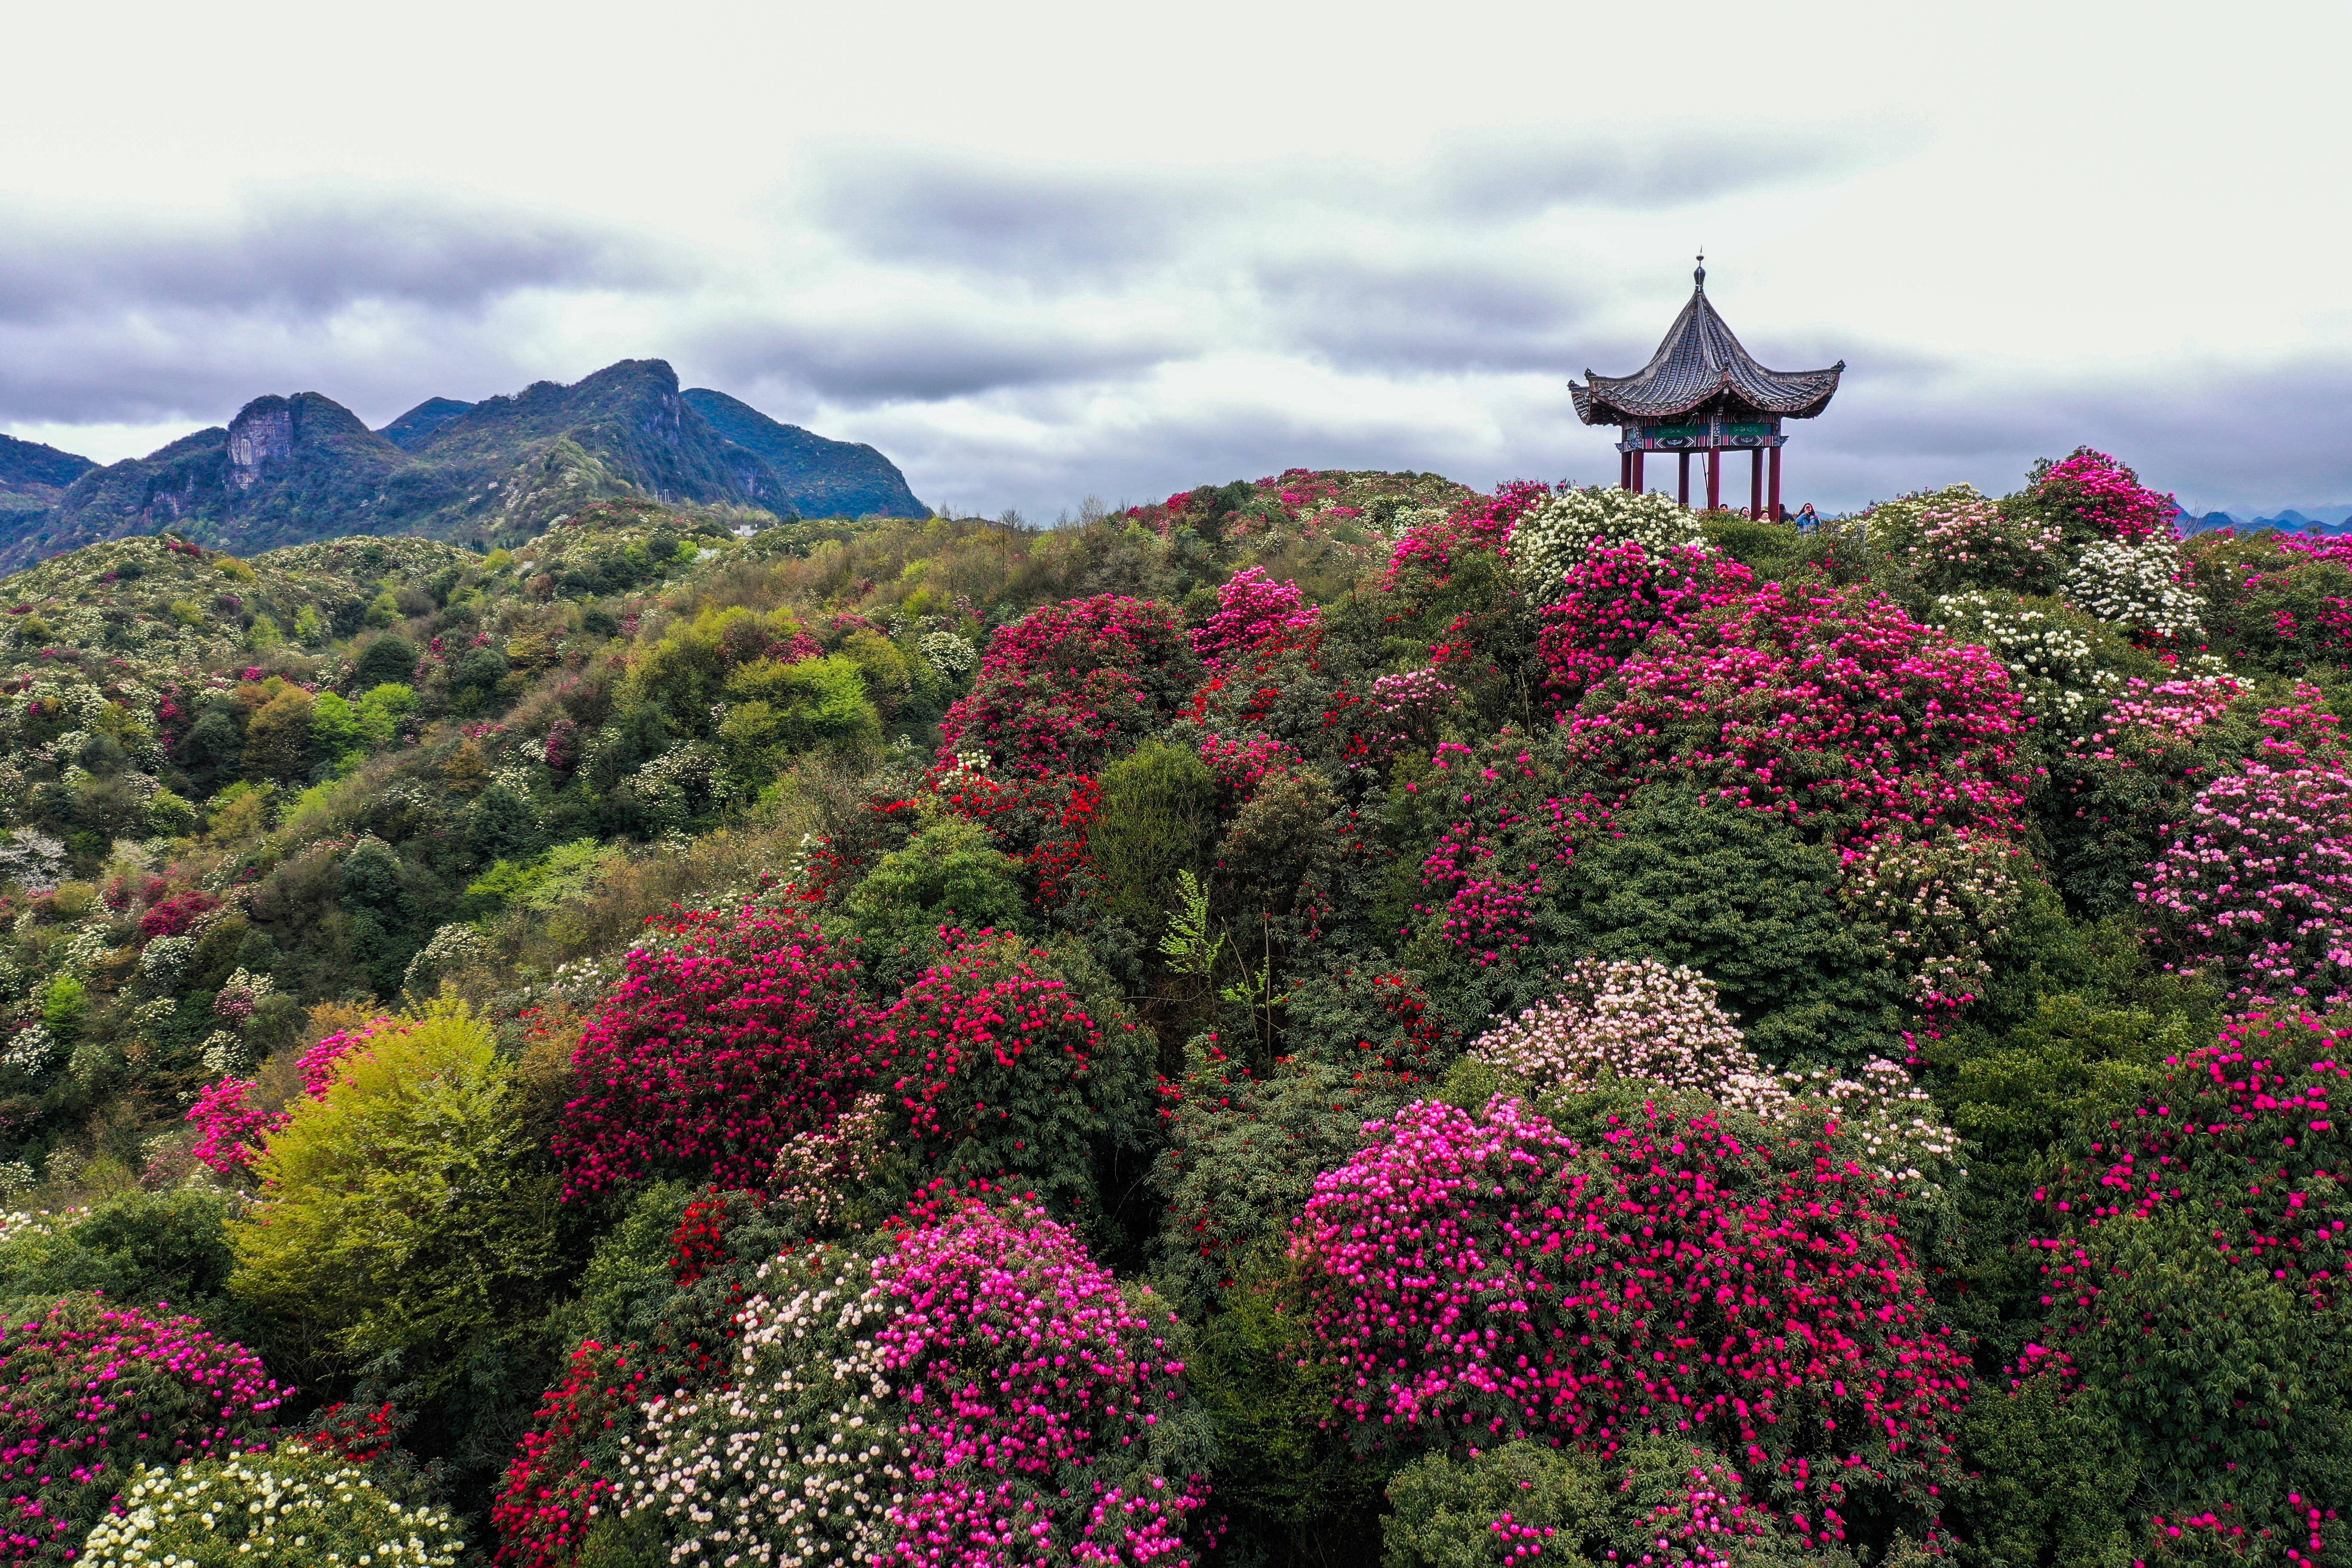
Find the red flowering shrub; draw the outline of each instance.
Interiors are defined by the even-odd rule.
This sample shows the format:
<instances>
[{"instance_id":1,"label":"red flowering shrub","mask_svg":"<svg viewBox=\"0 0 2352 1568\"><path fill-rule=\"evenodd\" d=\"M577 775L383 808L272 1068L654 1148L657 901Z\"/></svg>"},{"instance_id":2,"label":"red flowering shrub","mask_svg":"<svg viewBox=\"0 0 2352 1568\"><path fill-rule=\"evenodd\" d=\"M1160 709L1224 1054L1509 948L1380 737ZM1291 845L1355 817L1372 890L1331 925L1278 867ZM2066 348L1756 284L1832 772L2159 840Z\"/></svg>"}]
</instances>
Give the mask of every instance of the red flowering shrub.
<instances>
[{"instance_id":1,"label":"red flowering shrub","mask_svg":"<svg viewBox=\"0 0 2352 1568\"><path fill-rule=\"evenodd\" d=\"M632 1346L608 1348L592 1340L576 1347L560 1380L543 1397L537 1420L506 1470L504 1487L491 1506L491 1522L500 1540L494 1562L527 1568L561 1568L572 1562L595 1512L610 1511L619 1491L620 1462L627 1441L643 1425L636 1407L645 1390L647 1363Z\"/></svg>"},{"instance_id":2,"label":"red flowering shrub","mask_svg":"<svg viewBox=\"0 0 2352 1568\"><path fill-rule=\"evenodd\" d=\"M1754 585L1748 569L1702 546L1685 546L1654 555L1635 541L1615 545L1602 541L1566 573L1565 598L1545 606L1538 645L1556 706L1571 707L1585 689L1612 670L1655 631L1681 630L1699 611L1723 606Z\"/></svg>"},{"instance_id":3,"label":"red flowering shrub","mask_svg":"<svg viewBox=\"0 0 2352 1568\"><path fill-rule=\"evenodd\" d=\"M907 1133L904 1147L924 1170L1010 1178L1033 1186L1066 1212L1093 1206L1096 1145L1117 1130L1112 1117L1145 1096L1140 1058L1151 1042L1124 1017L1095 1017L1045 953L993 932L982 932L953 948L870 1026L867 1053Z\"/></svg>"},{"instance_id":4,"label":"red flowering shrub","mask_svg":"<svg viewBox=\"0 0 2352 1568\"><path fill-rule=\"evenodd\" d=\"M1863 587L1840 591L1769 584L1733 605L1704 613L1685 632L1658 637L1589 693L1566 722L1570 760L1612 795L1664 777L1692 778L1725 800L1778 815L1809 834L1857 847L1878 833L1921 837L1937 830L2013 832L2023 795L2016 754L2023 731L2021 700L2005 669L1984 649L1957 644Z\"/></svg>"},{"instance_id":5,"label":"red flowering shrub","mask_svg":"<svg viewBox=\"0 0 2352 1568\"><path fill-rule=\"evenodd\" d=\"M1199 675L1199 663L1173 613L1155 603L1107 595L1037 608L992 637L971 691L951 707L941 723L943 762L958 751L981 750L1008 767L1088 772L1120 743L1140 737L1165 721Z\"/></svg>"},{"instance_id":6,"label":"red flowering shrub","mask_svg":"<svg viewBox=\"0 0 2352 1568\"><path fill-rule=\"evenodd\" d=\"M1262 568L1254 566L1238 573L1218 589L1219 611L1192 635L1193 648L1212 667L1227 652L1253 650L1273 639L1305 631L1315 624L1320 612L1292 582L1273 582Z\"/></svg>"},{"instance_id":7,"label":"red flowering shrub","mask_svg":"<svg viewBox=\"0 0 2352 1568\"><path fill-rule=\"evenodd\" d=\"M2055 1354L2071 1411L2119 1435L2122 1472L2102 1478L2142 1556L2201 1552L2196 1535L2245 1563L2334 1560L2352 1541L2336 1510L2352 1493L2352 1344L2338 1329L2352 1280L2352 1211L2340 1183L2352 1146L2343 1118L2352 1095L2352 1034L2288 1010L2229 1022L2214 1046L2168 1060L2155 1087L2053 1159L2040 1191L2042 1234L2024 1244L2040 1261L2042 1320L2027 1326Z\"/></svg>"},{"instance_id":8,"label":"red flowering shrub","mask_svg":"<svg viewBox=\"0 0 2352 1568\"><path fill-rule=\"evenodd\" d=\"M1475 496L1454 509L1442 521L1412 527L1395 545L1383 585L1392 589L1410 570L1442 581L1450 575L1456 557L1466 552L1500 552L1519 519L1551 494L1551 486L1520 479L1501 485L1493 495Z\"/></svg>"},{"instance_id":9,"label":"red flowering shrub","mask_svg":"<svg viewBox=\"0 0 2352 1568\"><path fill-rule=\"evenodd\" d=\"M1307 1264L1315 1331L1339 1372L1339 1405L1369 1442L1415 1447L1548 1438L1606 1449L1648 1436L1685 1437L1724 1452L1747 1472L1752 1494L1820 1542L1842 1540L1857 1511L1932 1521L1953 1470L1945 1427L1967 1394L1968 1362L1939 1325L1898 1230L1888 1190L1815 1142L1789 1132L1753 1143L1716 1120L1647 1102L1582 1146L1517 1099L1497 1096L1477 1117L1440 1102L1418 1101L1367 1129L1370 1144L1346 1166L1318 1178L1294 1244Z\"/></svg>"},{"instance_id":10,"label":"red flowering shrub","mask_svg":"<svg viewBox=\"0 0 2352 1568\"><path fill-rule=\"evenodd\" d=\"M0 1326L0 1557L70 1562L83 1536L141 1464L168 1468L184 1460L266 1448L271 1438L271 1415L289 1392L267 1378L260 1359L242 1346L217 1340L194 1317L152 1318L143 1312L111 1310L97 1297L66 1297L42 1314Z\"/></svg>"},{"instance_id":11,"label":"red flowering shrub","mask_svg":"<svg viewBox=\"0 0 2352 1568\"><path fill-rule=\"evenodd\" d=\"M746 907L670 944L630 952L625 976L583 1030L572 1061L577 1089L552 1144L568 1167L565 1195L578 1196L650 1173L685 1173L730 1186L760 1185L786 1139L840 1112L866 1081L853 961L835 951L803 916Z\"/></svg>"},{"instance_id":12,"label":"red flowering shrub","mask_svg":"<svg viewBox=\"0 0 2352 1568\"><path fill-rule=\"evenodd\" d=\"M1091 775L1054 773L999 774L947 764L934 767L925 782L949 811L985 827L999 850L1022 862L1034 879L1034 894L1040 905L1054 906L1068 893L1073 879L1092 868L1087 834L1101 804L1102 787Z\"/></svg>"},{"instance_id":13,"label":"red flowering shrub","mask_svg":"<svg viewBox=\"0 0 2352 1568\"><path fill-rule=\"evenodd\" d=\"M1434 840L1420 866L1421 900L1412 905L1413 926L1475 957L1479 965L1491 964L1535 941L1529 915L1555 888L1573 854L1573 837L1600 825L1608 815L1595 796L1570 795L1558 770L1531 739L1507 728L1476 750L1458 742L1442 742L1430 764L1437 778L1405 784L1407 794L1425 798L1435 825Z\"/></svg>"},{"instance_id":14,"label":"red flowering shrub","mask_svg":"<svg viewBox=\"0 0 2352 1568\"><path fill-rule=\"evenodd\" d=\"M183 935L191 929L198 918L219 905L219 900L200 889L189 889L152 903L141 917L140 932L142 942L160 937Z\"/></svg>"}]
</instances>

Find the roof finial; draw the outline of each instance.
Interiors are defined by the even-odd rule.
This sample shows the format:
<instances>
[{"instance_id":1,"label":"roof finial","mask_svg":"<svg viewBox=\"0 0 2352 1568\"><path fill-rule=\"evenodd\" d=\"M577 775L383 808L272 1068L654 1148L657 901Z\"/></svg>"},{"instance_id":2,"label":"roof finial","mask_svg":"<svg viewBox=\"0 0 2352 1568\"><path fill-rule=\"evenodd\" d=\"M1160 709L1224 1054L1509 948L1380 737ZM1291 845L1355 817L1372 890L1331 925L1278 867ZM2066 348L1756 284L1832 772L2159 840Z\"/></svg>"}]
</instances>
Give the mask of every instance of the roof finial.
<instances>
[{"instance_id":1,"label":"roof finial","mask_svg":"<svg viewBox=\"0 0 2352 1568\"><path fill-rule=\"evenodd\" d=\"M1698 264L1695 269L1694 276L1696 291L1703 292L1706 276L1704 265L1704 253L1703 248L1697 255L1696 259Z\"/></svg>"}]
</instances>

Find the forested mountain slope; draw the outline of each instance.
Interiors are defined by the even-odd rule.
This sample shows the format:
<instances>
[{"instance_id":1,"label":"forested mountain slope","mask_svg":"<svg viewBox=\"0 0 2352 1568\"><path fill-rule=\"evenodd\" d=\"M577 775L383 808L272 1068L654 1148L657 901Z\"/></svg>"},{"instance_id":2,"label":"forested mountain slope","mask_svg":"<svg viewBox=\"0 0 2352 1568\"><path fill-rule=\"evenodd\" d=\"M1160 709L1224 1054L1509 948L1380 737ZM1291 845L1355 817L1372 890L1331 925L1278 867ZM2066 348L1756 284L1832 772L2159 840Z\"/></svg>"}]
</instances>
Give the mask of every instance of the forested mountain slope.
<instances>
[{"instance_id":1,"label":"forested mountain slope","mask_svg":"<svg viewBox=\"0 0 2352 1568\"><path fill-rule=\"evenodd\" d=\"M2342 1126L2352 786L2343 738L2352 568L2333 541L2171 532L2172 505L2109 458L2078 452L1998 501L1953 486L1805 532L1614 492L1296 469L1045 532L942 519L785 523L749 532L733 509L615 497L507 546L350 538L236 557L176 533L96 544L8 579L1 596L0 1182L1 1381L17 1555L78 1562L385 1560L522 1563L2315 1563L2341 1552L2352 1472Z\"/></svg>"}]
</instances>

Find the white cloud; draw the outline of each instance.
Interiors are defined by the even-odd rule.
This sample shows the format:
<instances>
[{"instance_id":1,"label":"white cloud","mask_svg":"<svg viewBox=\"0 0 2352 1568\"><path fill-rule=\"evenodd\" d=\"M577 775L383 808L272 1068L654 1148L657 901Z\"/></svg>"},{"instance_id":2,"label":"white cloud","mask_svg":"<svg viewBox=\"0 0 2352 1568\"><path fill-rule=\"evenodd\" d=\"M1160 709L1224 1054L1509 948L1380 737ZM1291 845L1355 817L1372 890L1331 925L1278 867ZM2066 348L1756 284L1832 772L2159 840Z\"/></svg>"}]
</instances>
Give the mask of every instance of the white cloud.
<instances>
[{"instance_id":1,"label":"white cloud","mask_svg":"<svg viewBox=\"0 0 2352 1568\"><path fill-rule=\"evenodd\" d=\"M1469 480L1614 474L1606 435L1574 425L1563 382L1638 364L1681 301L1690 251L1706 243L1717 303L1768 363L1853 365L1832 411L1791 439L1791 493L1833 506L1957 478L2006 489L2034 456L2106 445L2200 508L2352 500L2352 452L2333 424L2352 374L2352 309L2332 279L2351 222L2329 198L2347 174L2335 77L2352 19L2326 0L2239 6L1793 4L1769 10L1703 0L1669 27L1622 5L1473 3L1447 9L1208 3L1178 13L1076 4L869 8L718 3L575 8L556 29L538 7L426 0L385 17L260 0L230 29L184 8L48 10L18 24L23 58L107 61L103 93L85 68L20 73L0 182L0 428L112 458L230 414L258 393L320 389L380 424L426 395L478 396L644 354L814 428L881 446L928 500L1049 515L1088 493L1130 499L1301 462L1433 468Z\"/></svg>"}]
</instances>

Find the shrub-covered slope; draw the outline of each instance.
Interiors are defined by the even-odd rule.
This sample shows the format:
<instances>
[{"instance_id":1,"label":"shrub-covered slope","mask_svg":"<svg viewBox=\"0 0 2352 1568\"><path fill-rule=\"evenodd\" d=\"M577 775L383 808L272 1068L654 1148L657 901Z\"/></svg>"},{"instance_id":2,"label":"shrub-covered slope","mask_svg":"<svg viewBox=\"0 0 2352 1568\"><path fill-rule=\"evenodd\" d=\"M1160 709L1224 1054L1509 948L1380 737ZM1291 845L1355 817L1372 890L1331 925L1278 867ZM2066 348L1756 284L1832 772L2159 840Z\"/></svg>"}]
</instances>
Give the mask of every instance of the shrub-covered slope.
<instances>
[{"instance_id":1,"label":"shrub-covered slope","mask_svg":"<svg viewBox=\"0 0 2352 1568\"><path fill-rule=\"evenodd\" d=\"M9 579L0 656L0 1447L21 1461L9 1555L250 1561L288 1529L391 1560L523 1563L2325 1563L2347 1550L2342 1079L2352 1000L2342 965L2352 572L2332 541L2171 532L2169 500L2085 451L1997 500L1955 486L1804 532L1608 491L1293 469L1042 532L941 518L748 526L737 510L614 497L506 548L346 538L236 558L176 534L99 544Z\"/></svg>"}]
</instances>

